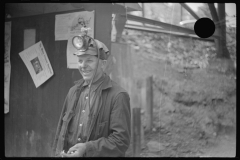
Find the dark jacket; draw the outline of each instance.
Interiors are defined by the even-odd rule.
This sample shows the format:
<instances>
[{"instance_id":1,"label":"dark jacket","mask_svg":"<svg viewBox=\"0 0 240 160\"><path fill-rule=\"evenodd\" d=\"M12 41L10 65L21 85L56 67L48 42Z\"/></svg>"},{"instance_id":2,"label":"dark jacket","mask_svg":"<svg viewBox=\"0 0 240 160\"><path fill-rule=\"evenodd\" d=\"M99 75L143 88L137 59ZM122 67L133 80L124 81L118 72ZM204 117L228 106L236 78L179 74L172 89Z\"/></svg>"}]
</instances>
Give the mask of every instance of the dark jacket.
<instances>
[{"instance_id":1,"label":"dark jacket","mask_svg":"<svg viewBox=\"0 0 240 160\"><path fill-rule=\"evenodd\" d=\"M89 157L93 156L97 157L104 156L112 156L110 157L119 156L117 157L125 156L125 153L128 148L130 143L131 131L131 120L130 99L128 93L116 83L109 78L107 75L103 83L101 90L101 95L100 102L98 108L96 117L93 117L93 122L90 126L90 131L88 139L86 143L86 151L85 156ZM75 110L77 101L76 101L80 94L82 89L83 79L82 79L70 89L68 94L65 100L58 124L56 134L53 145L53 152L54 156L59 156L60 152L64 149L64 144L68 125L71 119L75 114Z\"/></svg>"}]
</instances>

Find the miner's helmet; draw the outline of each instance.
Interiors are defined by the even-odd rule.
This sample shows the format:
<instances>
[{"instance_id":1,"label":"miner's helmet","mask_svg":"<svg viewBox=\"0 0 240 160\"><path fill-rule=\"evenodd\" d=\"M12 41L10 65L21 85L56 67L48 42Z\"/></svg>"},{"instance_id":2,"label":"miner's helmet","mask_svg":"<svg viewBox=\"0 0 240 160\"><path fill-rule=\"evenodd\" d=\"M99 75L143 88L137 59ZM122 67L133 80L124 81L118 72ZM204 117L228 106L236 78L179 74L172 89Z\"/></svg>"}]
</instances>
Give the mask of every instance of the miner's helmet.
<instances>
[{"instance_id":1,"label":"miner's helmet","mask_svg":"<svg viewBox=\"0 0 240 160\"><path fill-rule=\"evenodd\" d=\"M81 55L87 54L91 55L98 56L97 54L97 50L98 48L99 58L102 60L107 60L110 54L108 49L105 44L100 41L96 39L94 39L86 35L77 35L72 37L72 41L71 45L74 46L71 48L75 48L73 50L73 54L78 56Z\"/></svg>"}]
</instances>

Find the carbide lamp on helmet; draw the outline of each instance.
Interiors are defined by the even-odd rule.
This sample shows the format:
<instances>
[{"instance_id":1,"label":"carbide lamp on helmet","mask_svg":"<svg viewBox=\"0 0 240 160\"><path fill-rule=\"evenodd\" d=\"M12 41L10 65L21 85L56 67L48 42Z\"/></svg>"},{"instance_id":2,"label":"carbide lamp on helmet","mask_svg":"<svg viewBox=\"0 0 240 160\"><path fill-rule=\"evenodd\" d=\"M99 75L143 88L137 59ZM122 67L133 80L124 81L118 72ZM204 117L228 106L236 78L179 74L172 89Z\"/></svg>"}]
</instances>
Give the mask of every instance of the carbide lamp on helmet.
<instances>
[{"instance_id":1,"label":"carbide lamp on helmet","mask_svg":"<svg viewBox=\"0 0 240 160\"><path fill-rule=\"evenodd\" d=\"M82 33L80 35L76 36L73 37L72 42L73 45L77 50L85 52L83 51L86 51L88 48L90 38L91 39L88 35L87 37L87 33L89 29L87 28L83 28L81 29Z\"/></svg>"},{"instance_id":2,"label":"carbide lamp on helmet","mask_svg":"<svg viewBox=\"0 0 240 160\"><path fill-rule=\"evenodd\" d=\"M86 51L88 48L88 42L90 38L88 36L84 36L80 35L78 36L74 36L72 40L73 45L77 50L82 51Z\"/></svg>"}]
</instances>

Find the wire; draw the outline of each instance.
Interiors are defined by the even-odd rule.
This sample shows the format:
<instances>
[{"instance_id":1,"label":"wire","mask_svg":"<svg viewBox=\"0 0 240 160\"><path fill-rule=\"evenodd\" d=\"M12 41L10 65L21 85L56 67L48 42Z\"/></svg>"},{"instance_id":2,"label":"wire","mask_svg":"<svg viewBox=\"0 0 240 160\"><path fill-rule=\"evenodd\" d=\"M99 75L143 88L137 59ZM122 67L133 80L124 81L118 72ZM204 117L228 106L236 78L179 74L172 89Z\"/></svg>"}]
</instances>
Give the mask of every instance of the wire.
<instances>
[{"instance_id":1,"label":"wire","mask_svg":"<svg viewBox=\"0 0 240 160\"><path fill-rule=\"evenodd\" d=\"M96 42L93 38L91 38L93 41L96 47L97 51L98 58L97 61L97 65L95 69L94 74L90 82L89 87L88 97L89 103L88 108L89 106L89 115L90 113L90 104L91 106L90 101L91 97L90 99L90 93L92 85L92 83L94 79L98 68L100 55L99 53L99 49ZM90 134L89 137L86 141L87 142L90 137Z\"/></svg>"},{"instance_id":2,"label":"wire","mask_svg":"<svg viewBox=\"0 0 240 160\"><path fill-rule=\"evenodd\" d=\"M97 65L95 69L94 74L90 82L89 87L89 91L88 95L89 99L89 112L90 110L90 93L92 85L92 83L94 79L98 68L99 62L99 57L100 59L98 47L96 42L92 37L93 42L94 41L97 51L98 58L97 61Z\"/></svg>"}]
</instances>

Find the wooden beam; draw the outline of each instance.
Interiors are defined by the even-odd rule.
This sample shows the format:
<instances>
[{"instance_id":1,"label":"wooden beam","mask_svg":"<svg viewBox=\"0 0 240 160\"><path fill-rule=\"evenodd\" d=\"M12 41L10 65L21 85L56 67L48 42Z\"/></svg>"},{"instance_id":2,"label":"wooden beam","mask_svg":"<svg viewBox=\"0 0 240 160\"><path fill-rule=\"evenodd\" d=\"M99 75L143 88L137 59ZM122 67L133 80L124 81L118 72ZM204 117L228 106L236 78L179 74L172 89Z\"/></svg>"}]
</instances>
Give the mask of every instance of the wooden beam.
<instances>
[{"instance_id":1,"label":"wooden beam","mask_svg":"<svg viewBox=\"0 0 240 160\"><path fill-rule=\"evenodd\" d=\"M98 4L96 3L92 4L95 9L95 15L94 20L95 20L94 24L95 26L94 31L94 37L105 44L110 51L111 49L111 34L108 32L111 31L112 21L112 4L108 3L102 3ZM98 27L96 26L101 26L100 25L105 27ZM95 5L97 6L94 6Z\"/></svg>"},{"instance_id":2,"label":"wooden beam","mask_svg":"<svg viewBox=\"0 0 240 160\"><path fill-rule=\"evenodd\" d=\"M180 5L188 11L194 18L198 20L199 19L200 19L196 13L186 4L184 3L180 3Z\"/></svg>"},{"instance_id":3,"label":"wooden beam","mask_svg":"<svg viewBox=\"0 0 240 160\"><path fill-rule=\"evenodd\" d=\"M218 3L218 11L219 21L225 21L225 16L226 18L225 11L225 3Z\"/></svg>"},{"instance_id":4,"label":"wooden beam","mask_svg":"<svg viewBox=\"0 0 240 160\"><path fill-rule=\"evenodd\" d=\"M214 5L214 3L208 3L208 4L211 14L212 17L214 22L217 23L219 20L216 9Z\"/></svg>"},{"instance_id":5,"label":"wooden beam","mask_svg":"<svg viewBox=\"0 0 240 160\"><path fill-rule=\"evenodd\" d=\"M152 89L153 77L151 76L147 78L145 84L146 82L146 115L147 119L146 122L147 120L146 125L146 131L150 131L152 130L153 122L153 87Z\"/></svg>"},{"instance_id":6,"label":"wooden beam","mask_svg":"<svg viewBox=\"0 0 240 160\"><path fill-rule=\"evenodd\" d=\"M165 33L174 35L187 37L191 37L199 39L209 40L210 41L214 41L215 38L211 37L207 38L201 38L196 35L183 33L179 32L175 32L171 31L171 32L168 30L155 27L144 26L131 24L126 24L124 28L129 29L137 30L142 31L146 31L160 33Z\"/></svg>"},{"instance_id":7,"label":"wooden beam","mask_svg":"<svg viewBox=\"0 0 240 160\"><path fill-rule=\"evenodd\" d=\"M224 22L220 25L221 31L220 29L221 34L220 32L221 38L220 44L222 47L222 53L221 51L219 55L218 53L218 57L226 58L230 58L230 54L227 48L226 43L226 21L225 23L226 18L225 5L225 3L218 3L218 11L219 21L223 21Z\"/></svg>"},{"instance_id":8,"label":"wooden beam","mask_svg":"<svg viewBox=\"0 0 240 160\"><path fill-rule=\"evenodd\" d=\"M162 22L160 21L153 20L146 18L141 17L132 15L130 14L126 14L128 15L120 15L126 17L128 21L129 20L130 20L143 23L149 24L162 27L163 28L166 30L174 32L178 32L188 34L196 35L194 30L193 30L186 28L171 24ZM211 36L214 38L219 38L219 36L215 33Z\"/></svg>"},{"instance_id":9,"label":"wooden beam","mask_svg":"<svg viewBox=\"0 0 240 160\"><path fill-rule=\"evenodd\" d=\"M141 148L141 114L140 112L141 108L135 108L131 109L133 110L133 155L134 157L138 157L140 156Z\"/></svg>"},{"instance_id":10,"label":"wooden beam","mask_svg":"<svg viewBox=\"0 0 240 160\"><path fill-rule=\"evenodd\" d=\"M126 19L129 20L130 20L139 22L153 25L162 27L163 28L167 30L169 30L173 31L186 33L191 34L195 34L194 30L193 30L186 28L181 27L174 25L173 25L159 21L153 20L146 18L141 17L128 14L127 13L127 17L126 15L121 15L128 18Z\"/></svg>"},{"instance_id":11,"label":"wooden beam","mask_svg":"<svg viewBox=\"0 0 240 160\"><path fill-rule=\"evenodd\" d=\"M123 33L124 27L125 26L127 19L126 21L126 17L120 16L119 14L115 14L115 20L114 18L115 22L116 34L116 40L114 41L119 42L122 36L122 31Z\"/></svg>"},{"instance_id":12,"label":"wooden beam","mask_svg":"<svg viewBox=\"0 0 240 160\"><path fill-rule=\"evenodd\" d=\"M221 27L218 25L216 24L219 23L219 19L216 9L214 5L214 3L208 3L209 9L213 20L215 24L215 33L213 33L219 36L218 40L216 37L214 41L215 41L216 51L218 56L221 55L222 55L222 46L220 42L221 42Z\"/></svg>"}]
</instances>

